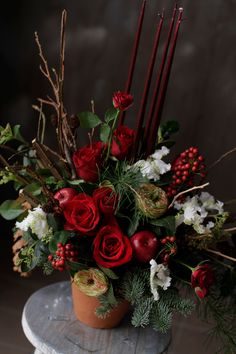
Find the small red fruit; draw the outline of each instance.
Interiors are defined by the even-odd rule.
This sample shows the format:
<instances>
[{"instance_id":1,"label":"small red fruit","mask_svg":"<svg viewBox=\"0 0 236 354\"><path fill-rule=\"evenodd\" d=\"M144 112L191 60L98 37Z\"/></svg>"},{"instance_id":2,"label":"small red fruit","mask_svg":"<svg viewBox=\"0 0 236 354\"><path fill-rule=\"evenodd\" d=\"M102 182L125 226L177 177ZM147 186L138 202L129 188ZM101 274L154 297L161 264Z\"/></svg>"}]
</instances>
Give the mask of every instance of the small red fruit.
<instances>
[{"instance_id":1,"label":"small red fruit","mask_svg":"<svg viewBox=\"0 0 236 354\"><path fill-rule=\"evenodd\" d=\"M63 188L59 190L55 193L54 198L58 200L60 207L62 207L63 208L67 203L68 202L76 195L77 195L77 191L75 189L71 188L67 187L69 188Z\"/></svg>"},{"instance_id":2,"label":"small red fruit","mask_svg":"<svg viewBox=\"0 0 236 354\"><path fill-rule=\"evenodd\" d=\"M132 236L130 240L133 249L134 257L141 263L146 263L150 261L151 259L156 257L159 245L159 242L156 236L153 232L149 231L140 231Z\"/></svg>"}]
</instances>

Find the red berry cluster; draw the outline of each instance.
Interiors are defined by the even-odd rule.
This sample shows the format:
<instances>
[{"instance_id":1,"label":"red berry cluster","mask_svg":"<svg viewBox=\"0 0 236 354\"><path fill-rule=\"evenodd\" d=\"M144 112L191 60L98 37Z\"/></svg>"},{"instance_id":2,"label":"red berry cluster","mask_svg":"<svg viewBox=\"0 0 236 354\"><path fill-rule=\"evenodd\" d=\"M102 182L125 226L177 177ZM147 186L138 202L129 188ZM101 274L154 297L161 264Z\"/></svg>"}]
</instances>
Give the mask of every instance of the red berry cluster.
<instances>
[{"instance_id":1,"label":"red berry cluster","mask_svg":"<svg viewBox=\"0 0 236 354\"><path fill-rule=\"evenodd\" d=\"M175 236L166 236L160 240L161 244L165 247L163 247L161 255L162 261L164 264L168 264L171 255L173 256L177 253L176 238Z\"/></svg>"},{"instance_id":2,"label":"red berry cluster","mask_svg":"<svg viewBox=\"0 0 236 354\"><path fill-rule=\"evenodd\" d=\"M78 261L78 252L75 248L71 243L68 243L64 245L62 243L58 243L57 246L57 251L56 249L55 255L50 254L48 257L48 259L51 263L54 269L56 269L60 271L62 271L66 269L66 261L68 260L74 262Z\"/></svg>"},{"instance_id":3,"label":"red berry cluster","mask_svg":"<svg viewBox=\"0 0 236 354\"><path fill-rule=\"evenodd\" d=\"M168 197L172 197L176 195L183 185L190 187L194 186L194 178L197 174L203 179L206 175L206 167L204 163L204 159L202 155L200 155L197 147L191 147L183 152L177 157L172 166L173 175L171 184L167 188L167 193Z\"/></svg>"}]
</instances>

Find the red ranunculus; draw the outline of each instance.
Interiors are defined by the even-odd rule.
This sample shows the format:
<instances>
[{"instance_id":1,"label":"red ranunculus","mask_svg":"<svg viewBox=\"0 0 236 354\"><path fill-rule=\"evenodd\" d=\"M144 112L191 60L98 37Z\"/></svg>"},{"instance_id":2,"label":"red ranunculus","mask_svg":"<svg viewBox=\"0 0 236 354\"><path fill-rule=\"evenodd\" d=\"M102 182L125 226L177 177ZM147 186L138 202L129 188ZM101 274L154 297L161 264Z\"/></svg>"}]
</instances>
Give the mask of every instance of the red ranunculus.
<instances>
[{"instance_id":1,"label":"red ranunculus","mask_svg":"<svg viewBox=\"0 0 236 354\"><path fill-rule=\"evenodd\" d=\"M132 105L133 101L133 96L130 94L124 92L118 91L113 94L113 104L115 108L121 110L119 111L124 111L126 110Z\"/></svg>"},{"instance_id":2,"label":"red ranunculus","mask_svg":"<svg viewBox=\"0 0 236 354\"><path fill-rule=\"evenodd\" d=\"M118 196L112 188L106 187L101 187L94 190L93 194L93 198L100 212L104 213L105 214L114 214L117 204L118 200Z\"/></svg>"},{"instance_id":3,"label":"red ranunculus","mask_svg":"<svg viewBox=\"0 0 236 354\"><path fill-rule=\"evenodd\" d=\"M120 266L130 261L132 257L132 249L130 241L128 237L123 234L119 227L115 226L109 226L105 226L99 231L94 240L93 245L94 246L93 255L96 262L100 265L106 268L110 268Z\"/></svg>"},{"instance_id":4,"label":"red ranunculus","mask_svg":"<svg viewBox=\"0 0 236 354\"><path fill-rule=\"evenodd\" d=\"M70 201L66 204L64 210L63 210L66 221L65 228L67 230L75 230L85 235L94 235L98 224L100 220L100 216L99 211L92 197L83 193L79 193Z\"/></svg>"},{"instance_id":5,"label":"red ranunculus","mask_svg":"<svg viewBox=\"0 0 236 354\"><path fill-rule=\"evenodd\" d=\"M191 278L192 287L193 287L198 297L202 299L203 298L208 294L210 288L214 281L214 274L212 268L207 264L201 264L203 265L199 265L193 270Z\"/></svg>"},{"instance_id":6,"label":"red ranunculus","mask_svg":"<svg viewBox=\"0 0 236 354\"><path fill-rule=\"evenodd\" d=\"M120 126L114 131L112 143L111 148L111 154L117 158L117 159L122 160L128 157L131 151L134 141L134 130L131 129L126 126Z\"/></svg>"},{"instance_id":7,"label":"red ranunculus","mask_svg":"<svg viewBox=\"0 0 236 354\"><path fill-rule=\"evenodd\" d=\"M99 141L81 148L75 152L73 156L73 160L76 170L78 176L87 182L90 182L94 183L97 181L99 172L99 168L101 167L102 161L102 157L104 150L105 146L106 145Z\"/></svg>"}]
</instances>

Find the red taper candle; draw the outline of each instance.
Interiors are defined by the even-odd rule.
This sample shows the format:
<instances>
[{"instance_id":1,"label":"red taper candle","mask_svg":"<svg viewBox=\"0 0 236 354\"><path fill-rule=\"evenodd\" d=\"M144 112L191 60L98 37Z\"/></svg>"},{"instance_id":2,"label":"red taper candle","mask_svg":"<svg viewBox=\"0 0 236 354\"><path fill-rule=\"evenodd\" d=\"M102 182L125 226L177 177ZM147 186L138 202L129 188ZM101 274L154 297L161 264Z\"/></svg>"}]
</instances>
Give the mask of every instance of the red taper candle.
<instances>
[{"instance_id":1,"label":"red taper candle","mask_svg":"<svg viewBox=\"0 0 236 354\"><path fill-rule=\"evenodd\" d=\"M156 58L160 37L161 32L164 19L164 12L160 16L160 20L157 27L153 45L152 51L149 62L146 78L145 80L144 89L138 114L137 119L136 131L134 145L134 155L137 156L139 148L139 143L141 135L141 132L145 114L148 96L148 95L150 88L152 78L153 70Z\"/></svg>"},{"instance_id":2,"label":"red taper candle","mask_svg":"<svg viewBox=\"0 0 236 354\"><path fill-rule=\"evenodd\" d=\"M174 36L170 50L170 54L169 55L166 69L164 73L163 82L157 102L157 105L154 117L153 125L152 129L150 133L150 138L148 142L147 151L147 155L150 155L155 147L156 138L163 108L163 106L166 94L170 73L173 60L176 46L177 39L180 25L182 21L183 12L183 8L179 8L179 13L177 21L175 28Z\"/></svg>"},{"instance_id":3,"label":"red taper candle","mask_svg":"<svg viewBox=\"0 0 236 354\"><path fill-rule=\"evenodd\" d=\"M153 115L154 113L158 95L162 78L167 55L171 38L173 30L175 20L177 11L177 6L175 5L170 23L169 28L167 39L164 49L161 62L160 68L158 72L156 83L154 87L154 92L152 98L150 107L147 120L145 127L144 137L143 141L143 145L144 145L142 150L146 150L144 149L147 148L147 143L148 137L150 133Z\"/></svg>"},{"instance_id":4,"label":"red taper candle","mask_svg":"<svg viewBox=\"0 0 236 354\"><path fill-rule=\"evenodd\" d=\"M126 82L125 91L123 92L129 93L130 91L131 86L133 77L134 70L137 56L138 48L140 40L145 10L146 2L146 0L143 0L141 9L138 22L138 27L137 29L133 47L130 64L129 66L128 77ZM122 111L119 120L119 125L122 125L124 122L125 115L125 111Z\"/></svg>"}]
</instances>

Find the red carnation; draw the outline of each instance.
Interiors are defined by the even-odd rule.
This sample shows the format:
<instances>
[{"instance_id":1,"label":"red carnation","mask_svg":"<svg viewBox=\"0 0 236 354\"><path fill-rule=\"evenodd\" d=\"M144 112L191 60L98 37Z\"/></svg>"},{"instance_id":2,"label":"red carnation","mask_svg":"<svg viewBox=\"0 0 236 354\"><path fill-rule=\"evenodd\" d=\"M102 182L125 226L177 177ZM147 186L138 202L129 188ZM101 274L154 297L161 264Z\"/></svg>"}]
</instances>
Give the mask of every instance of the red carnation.
<instances>
[{"instance_id":1,"label":"red carnation","mask_svg":"<svg viewBox=\"0 0 236 354\"><path fill-rule=\"evenodd\" d=\"M96 262L100 265L106 268L110 268L120 266L130 261L132 257L132 249L130 241L128 237L123 234L119 227L115 226L110 226L110 225L102 228L98 233L94 240L93 244L94 248L93 255Z\"/></svg>"},{"instance_id":2,"label":"red carnation","mask_svg":"<svg viewBox=\"0 0 236 354\"><path fill-rule=\"evenodd\" d=\"M132 149L134 141L134 137L135 133L134 130L131 129L126 126L120 126L114 131L112 143L111 148L111 154L117 158L117 159L122 160L128 157Z\"/></svg>"},{"instance_id":3,"label":"red carnation","mask_svg":"<svg viewBox=\"0 0 236 354\"><path fill-rule=\"evenodd\" d=\"M102 161L102 156L104 151L105 145L101 142L100 141L92 144L87 145L76 151L73 156L73 160L76 170L78 176L87 182L91 182L94 183L97 181L99 172L99 168L101 167Z\"/></svg>"},{"instance_id":4,"label":"red carnation","mask_svg":"<svg viewBox=\"0 0 236 354\"><path fill-rule=\"evenodd\" d=\"M121 110L119 111L124 111L126 110L132 105L133 101L133 96L130 94L124 92L118 91L113 94L113 104L115 108Z\"/></svg>"},{"instance_id":5,"label":"red carnation","mask_svg":"<svg viewBox=\"0 0 236 354\"><path fill-rule=\"evenodd\" d=\"M192 287L193 287L198 297L202 299L203 298L208 294L210 288L214 281L214 274L211 267L207 264L202 264L204 265L199 265L193 270L191 278Z\"/></svg>"}]
</instances>

